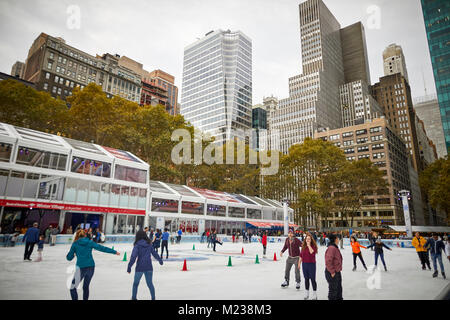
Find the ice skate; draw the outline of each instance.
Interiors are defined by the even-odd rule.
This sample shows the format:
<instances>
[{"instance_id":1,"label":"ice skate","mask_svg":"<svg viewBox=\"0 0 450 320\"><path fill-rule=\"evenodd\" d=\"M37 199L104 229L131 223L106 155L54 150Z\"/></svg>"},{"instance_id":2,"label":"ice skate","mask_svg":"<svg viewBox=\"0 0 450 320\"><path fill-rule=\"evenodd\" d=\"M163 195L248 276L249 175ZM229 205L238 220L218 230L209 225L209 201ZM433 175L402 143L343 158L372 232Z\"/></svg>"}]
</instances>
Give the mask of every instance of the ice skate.
<instances>
[{"instance_id":1,"label":"ice skate","mask_svg":"<svg viewBox=\"0 0 450 320\"><path fill-rule=\"evenodd\" d=\"M311 296L311 300L317 300L317 296L316 291L313 291Z\"/></svg>"},{"instance_id":2,"label":"ice skate","mask_svg":"<svg viewBox=\"0 0 450 320\"><path fill-rule=\"evenodd\" d=\"M384 266L385 271L387 272L387 268L388 267Z\"/></svg>"},{"instance_id":3,"label":"ice skate","mask_svg":"<svg viewBox=\"0 0 450 320\"><path fill-rule=\"evenodd\" d=\"M304 300L308 300L309 298L309 290L306 290L305 293Z\"/></svg>"},{"instance_id":4,"label":"ice skate","mask_svg":"<svg viewBox=\"0 0 450 320\"><path fill-rule=\"evenodd\" d=\"M365 270L367 271L368 270L365 264L364 266Z\"/></svg>"},{"instance_id":5,"label":"ice skate","mask_svg":"<svg viewBox=\"0 0 450 320\"><path fill-rule=\"evenodd\" d=\"M442 275L445 280L446 278L445 272L442 272Z\"/></svg>"},{"instance_id":6,"label":"ice skate","mask_svg":"<svg viewBox=\"0 0 450 320\"><path fill-rule=\"evenodd\" d=\"M282 286L284 288L289 286L289 282L286 280L281 284L281 288Z\"/></svg>"},{"instance_id":7,"label":"ice skate","mask_svg":"<svg viewBox=\"0 0 450 320\"><path fill-rule=\"evenodd\" d=\"M438 271L435 271L432 276L434 277L432 278L436 278L438 275Z\"/></svg>"},{"instance_id":8,"label":"ice skate","mask_svg":"<svg viewBox=\"0 0 450 320\"><path fill-rule=\"evenodd\" d=\"M354 266L352 270L353 271L355 271L356 270L356 266Z\"/></svg>"},{"instance_id":9,"label":"ice skate","mask_svg":"<svg viewBox=\"0 0 450 320\"><path fill-rule=\"evenodd\" d=\"M297 282L296 285L296 289L299 290L300 288L300 282Z\"/></svg>"}]
</instances>

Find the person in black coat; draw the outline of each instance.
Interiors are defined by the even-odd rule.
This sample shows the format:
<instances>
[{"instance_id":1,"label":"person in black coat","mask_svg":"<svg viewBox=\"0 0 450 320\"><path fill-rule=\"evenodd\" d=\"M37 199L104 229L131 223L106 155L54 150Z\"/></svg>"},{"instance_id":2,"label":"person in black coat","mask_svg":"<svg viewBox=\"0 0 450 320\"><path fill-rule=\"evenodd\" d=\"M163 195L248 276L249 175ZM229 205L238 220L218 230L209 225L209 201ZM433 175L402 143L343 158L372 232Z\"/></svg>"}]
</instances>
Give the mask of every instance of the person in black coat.
<instances>
[{"instance_id":1,"label":"person in black coat","mask_svg":"<svg viewBox=\"0 0 450 320\"><path fill-rule=\"evenodd\" d=\"M30 258L34 248L34 245L39 242L39 240L40 230L37 228L39 223L35 222L32 227L27 230L23 238L23 242L25 242L24 262L25 261L32 261L32 259Z\"/></svg>"},{"instance_id":2,"label":"person in black coat","mask_svg":"<svg viewBox=\"0 0 450 320\"><path fill-rule=\"evenodd\" d=\"M216 248L216 244L219 243L221 245L223 245L223 242L220 242L217 238L217 234L215 230L211 236L211 241L213 245L213 251L217 251L214 249Z\"/></svg>"},{"instance_id":3,"label":"person in black coat","mask_svg":"<svg viewBox=\"0 0 450 320\"><path fill-rule=\"evenodd\" d=\"M368 248L374 247L375 251L375 269L377 266L378 256L380 257L384 267L385 271L387 271L387 270L384 258L383 247L391 251L393 250L387 246L381 241L381 237L378 237L378 238L375 243L372 244L366 247Z\"/></svg>"}]
</instances>

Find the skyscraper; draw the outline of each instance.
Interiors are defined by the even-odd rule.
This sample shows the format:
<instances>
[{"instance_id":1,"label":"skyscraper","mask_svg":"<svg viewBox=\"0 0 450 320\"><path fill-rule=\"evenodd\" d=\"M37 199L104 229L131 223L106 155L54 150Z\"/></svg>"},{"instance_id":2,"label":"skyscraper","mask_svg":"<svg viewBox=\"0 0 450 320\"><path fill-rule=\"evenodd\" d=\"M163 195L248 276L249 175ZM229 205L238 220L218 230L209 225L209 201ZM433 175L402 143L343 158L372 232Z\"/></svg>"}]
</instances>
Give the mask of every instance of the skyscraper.
<instances>
[{"instance_id":1,"label":"skyscraper","mask_svg":"<svg viewBox=\"0 0 450 320\"><path fill-rule=\"evenodd\" d=\"M450 52L450 1L444 0L421 0L423 13L431 59L432 63L433 71L440 110L447 150L450 146L450 58L449 60Z\"/></svg>"},{"instance_id":2,"label":"skyscraper","mask_svg":"<svg viewBox=\"0 0 450 320\"><path fill-rule=\"evenodd\" d=\"M409 83L406 65L404 54L401 46L394 44L390 44L383 52L383 58L384 74L385 76L400 73L406 80Z\"/></svg>"},{"instance_id":3,"label":"skyscraper","mask_svg":"<svg viewBox=\"0 0 450 320\"><path fill-rule=\"evenodd\" d=\"M243 130L251 130L252 108L252 40L240 31L229 31L217 30L208 32L203 38L186 47L184 51L183 79L182 84L181 106L180 111L186 120L202 131L216 138L217 143L221 143L235 137L242 139L246 138Z\"/></svg>"},{"instance_id":4,"label":"skyscraper","mask_svg":"<svg viewBox=\"0 0 450 320\"><path fill-rule=\"evenodd\" d=\"M24 74L25 65L23 62L17 61L16 61L12 67L11 71L11 75L18 78L22 79Z\"/></svg>"},{"instance_id":5,"label":"skyscraper","mask_svg":"<svg viewBox=\"0 0 450 320\"><path fill-rule=\"evenodd\" d=\"M319 127L339 128L342 123L339 96L339 86L344 83L344 71L342 55L340 32L340 24L321 0L309 0L299 5L300 19L300 30L303 73L289 79L289 98L279 100L279 107L270 117L270 129L279 131L280 151L287 153L290 146L302 142L307 137L313 137L315 130Z\"/></svg>"}]
</instances>

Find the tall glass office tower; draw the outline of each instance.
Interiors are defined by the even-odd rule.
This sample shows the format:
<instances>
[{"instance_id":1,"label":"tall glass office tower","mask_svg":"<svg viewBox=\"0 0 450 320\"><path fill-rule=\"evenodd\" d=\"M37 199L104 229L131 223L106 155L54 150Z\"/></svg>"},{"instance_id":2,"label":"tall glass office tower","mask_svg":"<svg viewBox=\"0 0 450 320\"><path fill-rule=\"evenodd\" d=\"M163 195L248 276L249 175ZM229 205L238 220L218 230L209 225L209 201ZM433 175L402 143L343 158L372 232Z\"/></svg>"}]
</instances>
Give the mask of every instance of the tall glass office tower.
<instances>
[{"instance_id":1,"label":"tall glass office tower","mask_svg":"<svg viewBox=\"0 0 450 320\"><path fill-rule=\"evenodd\" d=\"M251 39L239 31L230 31L216 30L208 33L201 39L186 47L184 51L183 79L182 84L181 107L180 111L186 120L202 131L215 137L217 142L221 143L235 137L246 139L243 131L251 129L252 109L252 46Z\"/></svg>"},{"instance_id":2,"label":"tall glass office tower","mask_svg":"<svg viewBox=\"0 0 450 320\"><path fill-rule=\"evenodd\" d=\"M432 64L437 94L447 150L450 147L450 1L446 0L421 0L429 48Z\"/></svg>"}]
</instances>

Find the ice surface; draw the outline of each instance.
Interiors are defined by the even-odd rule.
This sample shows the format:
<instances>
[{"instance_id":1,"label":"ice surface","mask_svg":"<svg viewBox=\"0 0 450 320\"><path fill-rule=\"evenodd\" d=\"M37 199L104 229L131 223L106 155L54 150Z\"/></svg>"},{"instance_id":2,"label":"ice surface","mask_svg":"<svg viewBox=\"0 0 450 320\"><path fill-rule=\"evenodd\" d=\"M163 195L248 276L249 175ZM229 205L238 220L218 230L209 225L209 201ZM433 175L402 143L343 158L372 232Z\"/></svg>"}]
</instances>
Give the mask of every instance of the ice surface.
<instances>
[{"instance_id":1,"label":"ice surface","mask_svg":"<svg viewBox=\"0 0 450 320\"><path fill-rule=\"evenodd\" d=\"M154 272L153 278L157 299L192 299L196 300L213 299L271 299L278 300L297 299L302 300L305 288L302 274L301 291L295 289L294 269L291 270L290 286L283 290L280 285L284 279L285 260L288 252L280 258L281 243L268 244L267 258L262 258L262 246L258 243L247 244L237 243L225 243L217 246L215 254L205 243L195 243L195 252L192 248L192 243L169 244L169 258L162 267L153 259ZM433 299L449 284L449 280L444 280L439 272L439 278L432 278L432 271L422 271L415 249L395 248L391 251L385 250L385 258L388 271L377 271L372 275L365 272L359 260L357 262L358 270L352 273L352 255L350 246L341 251L344 259L343 268L343 299ZM71 299L66 283L71 280L74 261L68 262L65 257L69 249L69 245L59 245L52 247L45 245L42 262L23 262L24 247L0 248L0 299ZM119 256L93 251L96 264L95 272L90 288L90 299L130 299L134 273L128 274L126 270L128 262L122 262L125 250L129 259L132 248L132 244L104 244L121 252ZM320 247L317 259L317 269L318 299L327 299L328 287L324 274L324 259L325 247ZM143 277L139 286L138 299L150 299L150 294ZM374 264L374 252L362 249L362 253L368 267ZM189 271L185 272L181 271L185 257ZM226 266L230 255L232 259L232 267ZM260 264L255 264L256 253L259 255ZM448 260L444 259L444 267L448 270ZM278 261L273 261L273 253L276 252ZM36 247L31 258L37 258ZM240 254L243 246L245 254ZM381 280L377 289L377 279ZM370 278L369 288L366 282ZM81 288L78 293L81 298Z\"/></svg>"}]
</instances>

